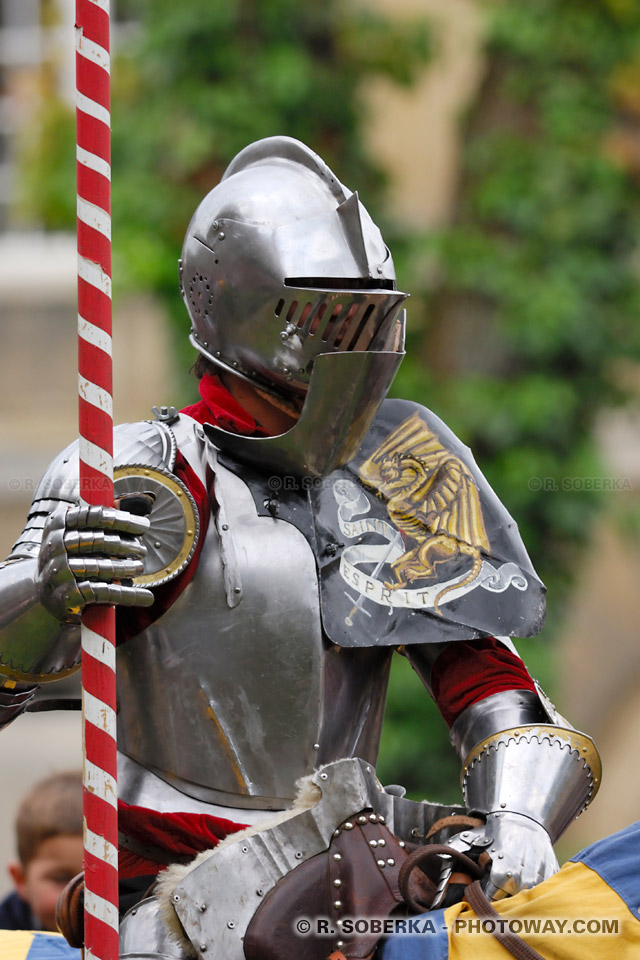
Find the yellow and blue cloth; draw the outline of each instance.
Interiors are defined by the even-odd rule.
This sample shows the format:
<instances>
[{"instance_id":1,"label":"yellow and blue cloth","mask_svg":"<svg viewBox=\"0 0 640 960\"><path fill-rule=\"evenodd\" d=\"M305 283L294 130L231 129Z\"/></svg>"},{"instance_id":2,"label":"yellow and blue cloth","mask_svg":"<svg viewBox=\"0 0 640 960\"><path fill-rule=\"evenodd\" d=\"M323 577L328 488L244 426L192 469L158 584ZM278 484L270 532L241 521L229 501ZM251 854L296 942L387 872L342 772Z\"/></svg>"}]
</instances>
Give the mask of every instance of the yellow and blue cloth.
<instances>
[{"instance_id":1,"label":"yellow and blue cloth","mask_svg":"<svg viewBox=\"0 0 640 960\"><path fill-rule=\"evenodd\" d=\"M547 960L638 960L640 956L640 821L623 830L589 846L564 865L558 873L538 886L493 904L504 921L528 921L528 930L520 923L519 935ZM505 960L510 955L491 933L479 932L479 923L473 910L464 902L424 916L430 921L419 935L390 937L380 952L382 960ZM589 921L593 929L606 920L606 928L615 932L588 932ZM553 923L544 924L545 919L565 921L561 934ZM535 933L537 919L540 929Z\"/></svg>"},{"instance_id":2,"label":"yellow and blue cloth","mask_svg":"<svg viewBox=\"0 0 640 960\"><path fill-rule=\"evenodd\" d=\"M70 947L62 935L48 932L26 931L0 930L0 960L80 960L81 955L80 950Z\"/></svg>"}]
</instances>

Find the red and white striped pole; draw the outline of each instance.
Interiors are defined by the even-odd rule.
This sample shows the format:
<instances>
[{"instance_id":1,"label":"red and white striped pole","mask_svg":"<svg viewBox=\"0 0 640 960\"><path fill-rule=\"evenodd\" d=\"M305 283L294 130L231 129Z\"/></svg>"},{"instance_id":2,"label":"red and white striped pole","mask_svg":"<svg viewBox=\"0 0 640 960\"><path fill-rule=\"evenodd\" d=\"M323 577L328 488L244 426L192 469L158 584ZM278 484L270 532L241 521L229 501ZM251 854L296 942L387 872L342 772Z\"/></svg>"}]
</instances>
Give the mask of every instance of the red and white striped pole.
<instances>
[{"instance_id":1,"label":"red and white striped pole","mask_svg":"<svg viewBox=\"0 0 640 960\"><path fill-rule=\"evenodd\" d=\"M80 468L81 498L90 505L113 506L113 436L111 318L110 35L109 0L76 0L78 312ZM82 651L84 778L85 960L117 960L119 951L118 920L117 799L115 649L115 608L90 605L83 614Z\"/></svg>"}]
</instances>

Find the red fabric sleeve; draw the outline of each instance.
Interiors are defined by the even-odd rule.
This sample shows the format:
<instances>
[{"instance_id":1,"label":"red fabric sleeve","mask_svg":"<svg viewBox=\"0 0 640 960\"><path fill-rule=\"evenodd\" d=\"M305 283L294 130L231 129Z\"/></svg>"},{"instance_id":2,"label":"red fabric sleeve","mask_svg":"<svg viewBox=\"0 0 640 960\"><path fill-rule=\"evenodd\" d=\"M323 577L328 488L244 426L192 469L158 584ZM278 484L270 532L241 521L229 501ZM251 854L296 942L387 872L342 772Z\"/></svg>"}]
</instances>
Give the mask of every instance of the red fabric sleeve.
<instances>
[{"instance_id":1,"label":"red fabric sleeve","mask_svg":"<svg viewBox=\"0 0 640 960\"><path fill-rule=\"evenodd\" d=\"M166 853L168 860L187 861L194 858L198 853L212 848L228 835L243 829L248 825L206 814L161 812L118 801L119 831L142 847L147 847L159 849ZM166 865L122 849L119 854L119 872L123 878L156 873Z\"/></svg>"},{"instance_id":2,"label":"red fabric sleeve","mask_svg":"<svg viewBox=\"0 0 640 960\"><path fill-rule=\"evenodd\" d=\"M492 637L477 641L451 643L434 663L431 675L431 687L435 701L447 724L451 726L465 708L496 693L514 689L523 689L535 691L534 683L522 660Z\"/></svg>"}]
</instances>

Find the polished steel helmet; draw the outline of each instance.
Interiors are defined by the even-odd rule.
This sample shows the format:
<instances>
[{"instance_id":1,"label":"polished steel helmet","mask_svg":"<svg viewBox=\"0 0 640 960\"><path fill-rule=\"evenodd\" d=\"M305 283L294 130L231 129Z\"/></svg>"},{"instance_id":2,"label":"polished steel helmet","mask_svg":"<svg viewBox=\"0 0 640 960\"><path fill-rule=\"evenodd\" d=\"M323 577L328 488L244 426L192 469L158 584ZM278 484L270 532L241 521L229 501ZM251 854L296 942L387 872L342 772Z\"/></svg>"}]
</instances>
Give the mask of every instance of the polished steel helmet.
<instances>
[{"instance_id":1,"label":"polished steel helmet","mask_svg":"<svg viewBox=\"0 0 640 960\"><path fill-rule=\"evenodd\" d=\"M200 203L188 228L181 260L181 291L192 322L191 343L210 361L278 394L306 391L316 357L323 353L394 349L403 341L401 307L405 295L397 291L392 258L378 230L356 194L344 187L318 155L300 142L286 137L272 137L249 145L232 160L221 181Z\"/></svg>"}]
</instances>

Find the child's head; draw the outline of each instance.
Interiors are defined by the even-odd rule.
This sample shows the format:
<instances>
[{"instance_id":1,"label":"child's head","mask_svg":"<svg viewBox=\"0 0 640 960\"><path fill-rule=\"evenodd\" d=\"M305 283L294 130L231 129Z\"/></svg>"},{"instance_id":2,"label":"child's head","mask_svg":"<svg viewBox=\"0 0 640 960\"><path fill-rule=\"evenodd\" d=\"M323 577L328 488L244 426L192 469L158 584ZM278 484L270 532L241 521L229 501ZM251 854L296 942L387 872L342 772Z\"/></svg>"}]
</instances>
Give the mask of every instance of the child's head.
<instances>
[{"instance_id":1,"label":"child's head","mask_svg":"<svg viewBox=\"0 0 640 960\"><path fill-rule=\"evenodd\" d=\"M56 930L55 915L57 900L65 885L82 870L83 846L82 789L82 776L80 771L57 773L37 783L20 803L16 821L16 835L19 860L9 864L9 871L18 893L28 904L43 930Z\"/></svg>"}]
</instances>

